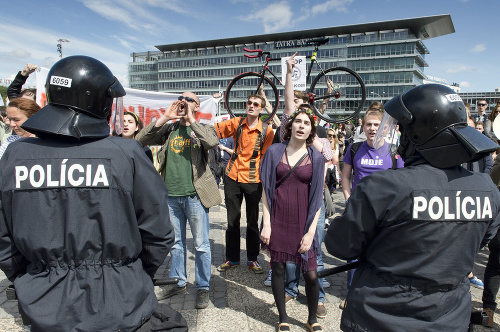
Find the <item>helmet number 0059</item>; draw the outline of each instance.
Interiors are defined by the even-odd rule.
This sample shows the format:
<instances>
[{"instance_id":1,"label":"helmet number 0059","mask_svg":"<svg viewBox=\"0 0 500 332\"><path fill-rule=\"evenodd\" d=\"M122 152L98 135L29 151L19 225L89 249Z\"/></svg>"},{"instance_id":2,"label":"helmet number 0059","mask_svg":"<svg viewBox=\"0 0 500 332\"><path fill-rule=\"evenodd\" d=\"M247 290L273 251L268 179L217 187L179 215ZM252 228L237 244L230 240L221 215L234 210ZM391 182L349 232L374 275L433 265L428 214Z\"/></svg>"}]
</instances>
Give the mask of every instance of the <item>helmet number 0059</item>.
<instances>
[{"instance_id":1,"label":"helmet number 0059","mask_svg":"<svg viewBox=\"0 0 500 332\"><path fill-rule=\"evenodd\" d=\"M72 81L72 79L63 77L55 76L51 76L50 80L50 84L53 85L55 85L67 87L71 87Z\"/></svg>"}]
</instances>

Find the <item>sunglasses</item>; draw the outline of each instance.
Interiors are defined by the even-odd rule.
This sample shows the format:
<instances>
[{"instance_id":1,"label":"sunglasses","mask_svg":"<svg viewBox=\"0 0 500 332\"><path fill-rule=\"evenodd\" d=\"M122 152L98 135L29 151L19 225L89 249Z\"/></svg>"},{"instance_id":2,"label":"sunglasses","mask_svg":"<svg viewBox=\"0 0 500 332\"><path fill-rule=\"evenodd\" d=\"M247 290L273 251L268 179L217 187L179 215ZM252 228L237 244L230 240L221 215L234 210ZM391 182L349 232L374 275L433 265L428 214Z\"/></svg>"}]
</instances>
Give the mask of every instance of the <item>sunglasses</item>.
<instances>
[{"instance_id":1,"label":"sunglasses","mask_svg":"<svg viewBox=\"0 0 500 332\"><path fill-rule=\"evenodd\" d=\"M183 99L187 102L193 102L197 104L198 104L197 101L192 98L187 96L182 96L182 95L178 97L178 100L183 100Z\"/></svg>"},{"instance_id":2,"label":"sunglasses","mask_svg":"<svg viewBox=\"0 0 500 332\"><path fill-rule=\"evenodd\" d=\"M336 137L336 135L332 134L327 134L328 137Z\"/></svg>"},{"instance_id":3,"label":"sunglasses","mask_svg":"<svg viewBox=\"0 0 500 332\"><path fill-rule=\"evenodd\" d=\"M485 103L479 103L476 105L481 106L487 106L487 104Z\"/></svg>"},{"instance_id":4,"label":"sunglasses","mask_svg":"<svg viewBox=\"0 0 500 332\"><path fill-rule=\"evenodd\" d=\"M261 105L257 102L253 102L249 100L247 102L248 107L249 106L253 105L255 107L261 107Z\"/></svg>"}]
</instances>

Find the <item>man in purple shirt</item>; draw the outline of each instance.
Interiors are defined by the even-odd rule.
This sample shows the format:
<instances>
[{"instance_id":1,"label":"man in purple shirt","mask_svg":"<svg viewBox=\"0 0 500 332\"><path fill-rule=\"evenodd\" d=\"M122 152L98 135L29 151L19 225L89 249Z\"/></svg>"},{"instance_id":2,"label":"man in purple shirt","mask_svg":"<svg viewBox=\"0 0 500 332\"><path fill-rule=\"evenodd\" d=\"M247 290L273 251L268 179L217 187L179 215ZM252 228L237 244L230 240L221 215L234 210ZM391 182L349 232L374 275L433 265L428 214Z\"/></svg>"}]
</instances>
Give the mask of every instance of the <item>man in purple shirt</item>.
<instances>
[{"instance_id":1,"label":"man in purple shirt","mask_svg":"<svg viewBox=\"0 0 500 332\"><path fill-rule=\"evenodd\" d=\"M359 147L353 158L351 155L351 145L347 149L343 159L344 165L342 176L342 189L347 203L352 191L362 178L380 170L389 169L393 167L393 158L389 152L389 145L386 143L379 149L374 148L374 140L383 117L384 111L368 111L362 121L363 131L366 135L366 140ZM396 167L400 168L404 167L404 161L396 154ZM348 281L347 288L348 290L355 270L350 270L348 273ZM345 305L345 300L340 306L342 310ZM352 178L352 187L349 185Z\"/></svg>"}]
</instances>

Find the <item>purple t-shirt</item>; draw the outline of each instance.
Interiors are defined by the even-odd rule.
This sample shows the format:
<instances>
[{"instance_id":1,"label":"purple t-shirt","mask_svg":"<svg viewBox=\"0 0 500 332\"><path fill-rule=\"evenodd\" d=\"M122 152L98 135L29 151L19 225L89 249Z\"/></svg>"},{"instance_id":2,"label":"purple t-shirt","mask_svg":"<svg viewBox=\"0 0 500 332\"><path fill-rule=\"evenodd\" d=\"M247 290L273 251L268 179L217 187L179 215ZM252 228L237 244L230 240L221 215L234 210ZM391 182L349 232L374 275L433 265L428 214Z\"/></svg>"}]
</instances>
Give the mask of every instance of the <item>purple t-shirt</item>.
<instances>
[{"instance_id":1,"label":"purple t-shirt","mask_svg":"<svg viewBox=\"0 0 500 332\"><path fill-rule=\"evenodd\" d=\"M346 163L352 166L354 175L353 180L352 188L353 190L362 178L372 173L380 170L391 169L392 167L392 159L389 150L389 146L386 142L383 147L378 151L368 145L366 141L360 146L354 157L354 165L351 165L351 148L349 146L343 160ZM402 159L399 155L396 155L397 163L397 168L404 168L404 163Z\"/></svg>"}]
</instances>

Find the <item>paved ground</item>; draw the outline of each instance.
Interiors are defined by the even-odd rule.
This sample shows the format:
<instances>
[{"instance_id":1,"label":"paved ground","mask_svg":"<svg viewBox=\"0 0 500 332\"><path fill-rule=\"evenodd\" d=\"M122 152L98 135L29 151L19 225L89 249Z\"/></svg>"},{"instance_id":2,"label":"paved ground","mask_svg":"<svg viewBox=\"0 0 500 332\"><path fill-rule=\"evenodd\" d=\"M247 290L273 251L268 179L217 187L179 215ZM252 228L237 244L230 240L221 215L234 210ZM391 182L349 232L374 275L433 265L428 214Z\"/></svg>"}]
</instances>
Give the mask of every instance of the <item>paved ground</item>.
<instances>
[{"instance_id":1,"label":"paved ground","mask_svg":"<svg viewBox=\"0 0 500 332\"><path fill-rule=\"evenodd\" d=\"M188 228L188 293L184 295L179 295L163 301L182 313L189 325L190 331L206 332L211 331L275 331L278 320L278 315L270 287L265 287L263 283L269 268L269 257L262 253L258 258L265 270L264 274L256 275L248 270L244 265L223 273L218 272L216 268L224 259L226 216L225 205L210 209L210 216L211 227L210 232L212 255L212 275L209 307L203 310L194 309L196 290L194 286L194 253L192 239ZM332 287L326 289L326 307L328 311L327 318L318 320L326 331L339 331L341 311L338 304L346 297L346 273L340 274L327 277ZM5 291L9 283L4 274L0 272L0 331L22 331L16 302L7 301ZM286 306L292 325L292 331L306 331L307 308L303 281L301 281L299 298ZM488 250L479 252L477 257L474 272L481 280L488 255ZM472 304L473 308L480 308L482 291L475 288L471 288L473 300ZM345 263L328 255L324 253L325 269ZM168 277L168 267L170 259L168 258L160 269L157 278ZM476 328L476 331L500 331L500 317L497 310L495 329ZM245 248L245 228L242 227L241 235L242 241L242 248ZM337 192L335 201L343 202L343 195ZM241 256L242 263L246 260L246 252L242 249ZM342 207L339 203L336 211L341 212ZM243 212L242 224L245 224ZM323 248L323 253L327 251Z\"/></svg>"}]
</instances>

